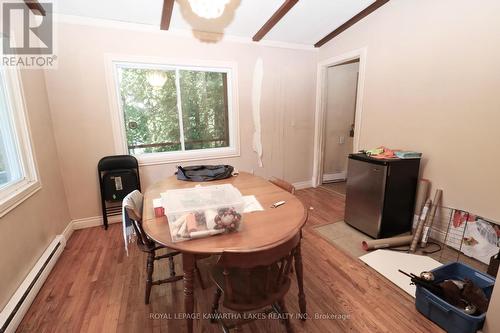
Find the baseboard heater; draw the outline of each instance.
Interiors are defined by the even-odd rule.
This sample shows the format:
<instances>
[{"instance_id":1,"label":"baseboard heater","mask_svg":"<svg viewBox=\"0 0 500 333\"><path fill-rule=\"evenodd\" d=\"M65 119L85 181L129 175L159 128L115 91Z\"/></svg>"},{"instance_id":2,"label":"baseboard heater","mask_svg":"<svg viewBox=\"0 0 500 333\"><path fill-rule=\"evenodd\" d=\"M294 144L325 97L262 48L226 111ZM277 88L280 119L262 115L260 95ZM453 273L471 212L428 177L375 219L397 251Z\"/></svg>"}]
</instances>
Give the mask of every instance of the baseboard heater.
<instances>
[{"instance_id":1,"label":"baseboard heater","mask_svg":"<svg viewBox=\"0 0 500 333\"><path fill-rule=\"evenodd\" d=\"M6 333L15 332L19 324L29 308L35 297L45 281L65 246L66 240L63 235L58 235L45 251L10 300L0 314L0 333Z\"/></svg>"}]
</instances>

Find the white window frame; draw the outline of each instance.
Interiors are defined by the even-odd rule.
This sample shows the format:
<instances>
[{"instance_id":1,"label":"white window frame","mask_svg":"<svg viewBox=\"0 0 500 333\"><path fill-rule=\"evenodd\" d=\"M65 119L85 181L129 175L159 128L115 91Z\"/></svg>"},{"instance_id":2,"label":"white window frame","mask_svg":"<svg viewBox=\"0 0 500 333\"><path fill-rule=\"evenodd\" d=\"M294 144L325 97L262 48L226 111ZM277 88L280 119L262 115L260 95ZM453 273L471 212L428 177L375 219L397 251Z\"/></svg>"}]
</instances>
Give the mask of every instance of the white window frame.
<instances>
[{"instance_id":1,"label":"white window frame","mask_svg":"<svg viewBox=\"0 0 500 333\"><path fill-rule=\"evenodd\" d=\"M0 187L0 217L2 217L18 205L41 189L41 184L35 159L31 137L30 128L21 80L20 69L12 67L7 67L0 65L0 79L6 90L9 117L12 123L12 130L17 147L16 148L19 155L19 160L21 172L21 178L14 182L8 183Z\"/></svg>"},{"instance_id":2,"label":"white window frame","mask_svg":"<svg viewBox=\"0 0 500 333\"><path fill-rule=\"evenodd\" d=\"M240 156L239 117L237 70L237 64L233 62L223 62L198 60L170 59L154 57L124 56L106 54L105 59L106 75L115 149L116 154L129 154L127 142L124 115L119 96L118 67L126 67L146 68L165 70L194 70L227 73L227 78L229 143L229 147L201 149L182 151L139 154L135 155L140 165L153 165L212 159L232 158Z\"/></svg>"}]
</instances>

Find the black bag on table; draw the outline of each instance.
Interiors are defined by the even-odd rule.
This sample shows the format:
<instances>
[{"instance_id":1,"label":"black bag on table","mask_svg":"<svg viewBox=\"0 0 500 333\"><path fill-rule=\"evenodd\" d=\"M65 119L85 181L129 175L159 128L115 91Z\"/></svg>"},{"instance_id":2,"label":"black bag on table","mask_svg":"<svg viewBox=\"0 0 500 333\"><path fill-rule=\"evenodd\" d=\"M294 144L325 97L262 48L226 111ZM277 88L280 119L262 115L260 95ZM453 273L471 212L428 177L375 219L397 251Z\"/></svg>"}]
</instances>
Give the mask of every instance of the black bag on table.
<instances>
[{"instance_id":1,"label":"black bag on table","mask_svg":"<svg viewBox=\"0 0 500 333\"><path fill-rule=\"evenodd\" d=\"M176 173L178 180L201 182L217 180L224 179L231 177L234 169L231 165L200 165L198 166L193 166L185 167L177 166L178 169Z\"/></svg>"}]
</instances>

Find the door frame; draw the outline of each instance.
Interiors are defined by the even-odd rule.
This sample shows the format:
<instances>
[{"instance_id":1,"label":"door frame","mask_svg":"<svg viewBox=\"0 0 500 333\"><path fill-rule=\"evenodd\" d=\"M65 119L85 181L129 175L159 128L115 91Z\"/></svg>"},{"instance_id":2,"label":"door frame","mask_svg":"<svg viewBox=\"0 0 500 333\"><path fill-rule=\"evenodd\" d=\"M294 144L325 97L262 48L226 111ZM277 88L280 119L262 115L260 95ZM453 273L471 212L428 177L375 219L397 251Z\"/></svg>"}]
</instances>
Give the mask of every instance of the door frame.
<instances>
[{"instance_id":1,"label":"door frame","mask_svg":"<svg viewBox=\"0 0 500 333\"><path fill-rule=\"evenodd\" d=\"M361 124L362 106L364 91L367 47L351 51L338 56L332 57L318 63L317 72L316 99L315 122L314 149L313 171L312 182L312 187L317 187L322 184L323 172L323 165L325 141L325 114L327 89L327 71L328 67L338 65L352 60L359 59L359 74L357 86L357 90L355 114L355 122L353 144L353 152L357 152L359 147Z\"/></svg>"}]
</instances>

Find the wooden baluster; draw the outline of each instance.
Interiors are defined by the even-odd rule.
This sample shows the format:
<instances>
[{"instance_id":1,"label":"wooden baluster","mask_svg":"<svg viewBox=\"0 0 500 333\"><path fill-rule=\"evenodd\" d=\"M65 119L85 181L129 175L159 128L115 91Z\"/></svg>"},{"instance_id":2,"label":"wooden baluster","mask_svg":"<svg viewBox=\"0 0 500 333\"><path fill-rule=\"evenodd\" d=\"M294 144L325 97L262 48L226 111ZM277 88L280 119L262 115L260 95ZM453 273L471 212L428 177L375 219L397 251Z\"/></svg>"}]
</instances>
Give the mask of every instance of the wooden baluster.
<instances>
[{"instance_id":1,"label":"wooden baluster","mask_svg":"<svg viewBox=\"0 0 500 333\"><path fill-rule=\"evenodd\" d=\"M175 266L174 262L173 257L169 257L168 259L169 261L169 265L170 275L171 277L175 277L176 273L175 270Z\"/></svg>"},{"instance_id":2,"label":"wooden baluster","mask_svg":"<svg viewBox=\"0 0 500 333\"><path fill-rule=\"evenodd\" d=\"M219 305L221 294L222 296L222 291L217 287L216 286L216 291L214 295L211 312L212 316L210 319L211 323L215 323L217 321L215 318L215 317L218 312Z\"/></svg>"},{"instance_id":3,"label":"wooden baluster","mask_svg":"<svg viewBox=\"0 0 500 333\"><path fill-rule=\"evenodd\" d=\"M268 292L271 290L271 266L267 266L266 268L265 285L265 291Z\"/></svg>"},{"instance_id":4,"label":"wooden baluster","mask_svg":"<svg viewBox=\"0 0 500 333\"><path fill-rule=\"evenodd\" d=\"M246 281L246 291L245 289L246 294L246 298L247 300L251 300L252 294L252 285L251 272L249 269L245 269L244 272L245 277Z\"/></svg>"},{"instance_id":5,"label":"wooden baluster","mask_svg":"<svg viewBox=\"0 0 500 333\"><path fill-rule=\"evenodd\" d=\"M294 256L295 260L295 268L297 280L298 288L299 307L301 315L301 320L306 320L306 300L303 285L303 270L301 252L301 245L300 241L295 250Z\"/></svg>"},{"instance_id":6,"label":"wooden baluster","mask_svg":"<svg viewBox=\"0 0 500 333\"><path fill-rule=\"evenodd\" d=\"M145 303L149 305L151 291L153 280L154 261L155 253L156 252L152 251L148 253L147 262L147 268L146 266L147 272L146 288L145 293Z\"/></svg>"},{"instance_id":7,"label":"wooden baluster","mask_svg":"<svg viewBox=\"0 0 500 333\"><path fill-rule=\"evenodd\" d=\"M227 268L224 268L223 273L225 281L225 288L226 286L225 294L225 298L226 296L228 300L231 301L234 299L233 296L232 288L233 290L230 277L230 274Z\"/></svg>"},{"instance_id":8,"label":"wooden baluster","mask_svg":"<svg viewBox=\"0 0 500 333\"><path fill-rule=\"evenodd\" d=\"M275 281L276 285L275 284L274 290L278 290L281 284L283 278L285 266L285 259L283 258L278 262L279 270L277 281Z\"/></svg>"},{"instance_id":9,"label":"wooden baluster","mask_svg":"<svg viewBox=\"0 0 500 333\"><path fill-rule=\"evenodd\" d=\"M187 316L186 320L187 326L187 333L193 333L194 302L194 273L195 259L194 255L187 253L183 253L182 256L183 260L184 280L184 298L185 312Z\"/></svg>"},{"instance_id":10,"label":"wooden baluster","mask_svg":"<svg viewBox=\"0 0 500 333\"><path fill-rule=\"evenodd\" d=\"M286 259L286 264L283 278L282 280L287 277L290 273L292 265L293 253L291 253ZM281 284L284 281L280 281Z\"/></svg>"},{"instance_id":11,"label":"wooden baluster","mask_svg":"<svg viewBox=\"0 0 500 333\"><path fill-rule=\"evenodd\" d=\"M284 319L283 318L283 322L286 328L287 333L292 333L294 332L290 322L288 311L286 307L285 303L283 299L282 299L278 301L278 304L281 311L281 313Z\"/></svg>"}]
</instances>

